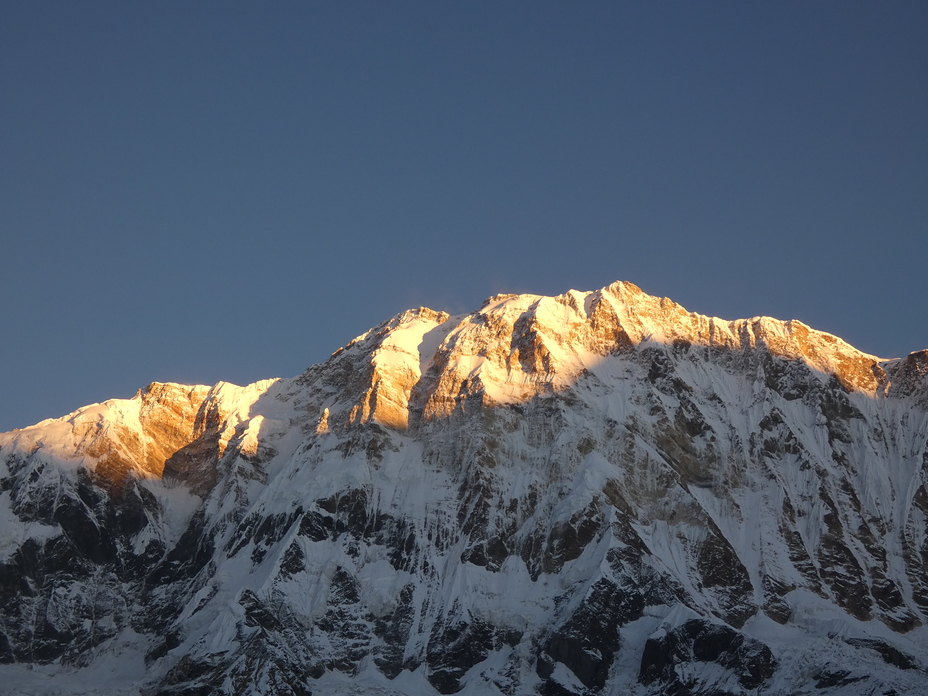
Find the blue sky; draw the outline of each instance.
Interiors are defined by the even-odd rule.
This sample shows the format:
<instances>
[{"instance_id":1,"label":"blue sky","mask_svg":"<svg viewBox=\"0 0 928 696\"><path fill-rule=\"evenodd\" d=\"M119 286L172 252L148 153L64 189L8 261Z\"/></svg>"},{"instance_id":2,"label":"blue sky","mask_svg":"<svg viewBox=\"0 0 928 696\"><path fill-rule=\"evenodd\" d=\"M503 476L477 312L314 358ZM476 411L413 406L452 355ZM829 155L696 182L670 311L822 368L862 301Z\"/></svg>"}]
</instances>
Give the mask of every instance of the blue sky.
<instances>
[{"instance_id":1,"label":"blue sky","mask_svg":"<svg viewBox=\"0 0 928 696\"><path fill-rule=\"evenodd\" d=\"M925 260L928 256L928 2L832 2L182 3L0 3L0 378L0 431L23 426L108 398L129 397L150 381L243 383L302 372L369 327L410 306L466 312L496 292L556 293L628 280L701 313L730 318L764 315L798 319L888 358L928 347Z\"/></svg>"}]
</instances>

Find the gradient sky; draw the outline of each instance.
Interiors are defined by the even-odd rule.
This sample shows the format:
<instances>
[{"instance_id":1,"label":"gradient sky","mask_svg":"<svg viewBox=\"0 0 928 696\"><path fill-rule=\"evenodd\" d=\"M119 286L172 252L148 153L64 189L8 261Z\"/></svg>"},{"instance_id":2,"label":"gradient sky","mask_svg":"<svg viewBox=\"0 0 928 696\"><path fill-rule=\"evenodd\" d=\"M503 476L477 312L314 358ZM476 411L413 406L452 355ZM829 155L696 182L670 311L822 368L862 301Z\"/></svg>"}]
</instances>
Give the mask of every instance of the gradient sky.
<instances>
[{"instance_id":1,"label":"gradient sky","mask_svg":"<svg viewBox=\"0 0 928 696\"><path fill-rule=\"evenodd\" d=\"M890 358L928 347L928 226L928 2L584 2L344 3L120 2L0 2L0 432L110 398L129 397L152 380L210 384L298 374L374 324L413 305L468 312L496 292L556 293L596 289L622 278L701 313L732 319L760 315L797 319L842 337L862 350Z\"/></svg>"}]
</instances>

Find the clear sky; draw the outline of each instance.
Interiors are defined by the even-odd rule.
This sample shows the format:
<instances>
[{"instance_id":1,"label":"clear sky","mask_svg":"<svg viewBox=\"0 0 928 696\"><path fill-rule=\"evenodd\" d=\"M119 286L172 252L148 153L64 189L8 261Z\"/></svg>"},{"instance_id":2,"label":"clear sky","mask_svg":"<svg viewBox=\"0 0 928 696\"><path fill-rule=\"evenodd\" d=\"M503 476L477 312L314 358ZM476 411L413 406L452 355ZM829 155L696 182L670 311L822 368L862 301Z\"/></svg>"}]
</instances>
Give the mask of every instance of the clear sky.
<instances>
[{"instance_id":1,"label":"clear sky","mask_svg":"<svg viewBox=\"0 0 928 696\"><path fill-rule=\"evenodd\" d=\"M622 278L701 313L732 319L760 315L797 319L840 336L862 350L889 358L928 347L928 41L928 2L419 2L3 2L0 8L0 431L20 427L108 398L129 397L151 381L238 382L298 374L374 324L413 305L466 312L497 292L559 293L569 289L592 290Z\"/></svg>"}]
</instances>

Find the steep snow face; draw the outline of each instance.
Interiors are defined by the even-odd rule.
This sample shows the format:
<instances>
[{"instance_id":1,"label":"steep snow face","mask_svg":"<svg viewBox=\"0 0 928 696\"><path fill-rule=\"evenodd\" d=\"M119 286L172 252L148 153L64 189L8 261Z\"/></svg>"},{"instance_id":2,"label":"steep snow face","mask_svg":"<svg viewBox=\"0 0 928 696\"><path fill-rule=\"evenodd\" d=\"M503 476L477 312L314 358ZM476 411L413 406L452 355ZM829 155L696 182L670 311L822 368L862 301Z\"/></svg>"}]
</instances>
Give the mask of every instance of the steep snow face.
<instances>
[{"instance_id":1,"label":"steep snow face","mask_svg":"<svg viewBox=\"0 0 928 696\"><path fill-rule=\"evenodd\" d=\"M901 360L880 360L798 322L760 318L732 321L703 317L621 281L594 293L571 291L557 297L497 295L473 313L455 317L421 307L391 318L293 380L270 380L245 387L152 385L131 400L107 402L0 437L0 662L41 666L35 673L6 667L13 684L27 693L79 689L118 655L132 655L121 684L153 694L501 693L505 694L682 693L912 693L926 685L928 633L928 362L922 352Z\"/></svg>"}]
</instances>

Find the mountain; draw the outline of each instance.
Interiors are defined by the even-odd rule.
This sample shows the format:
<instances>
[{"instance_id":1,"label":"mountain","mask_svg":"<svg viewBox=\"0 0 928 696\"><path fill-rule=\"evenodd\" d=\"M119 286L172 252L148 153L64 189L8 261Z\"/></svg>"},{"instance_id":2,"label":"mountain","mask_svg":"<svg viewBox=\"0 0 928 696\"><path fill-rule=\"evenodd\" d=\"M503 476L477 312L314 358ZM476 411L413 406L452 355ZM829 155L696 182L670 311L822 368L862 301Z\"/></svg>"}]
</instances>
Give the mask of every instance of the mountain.
<instances>
[{"instance_id":1,"label":"mountain","mask_svg":"<svg viewBox=\"0 0 928 696\"><path fill-rule=\"evenodd\" d=\"M453 316L423 308L407 311L375 327L294 379L266 380L246 387L151 384L129 400L113 400L0 436L0 675L12 693L211 694L498 694L585 695L600 694L928 694L928 351L884 361L797 321L709 319L619 281L597 292L495 296L470 315Z\"/></svg>"}]
</instances>

